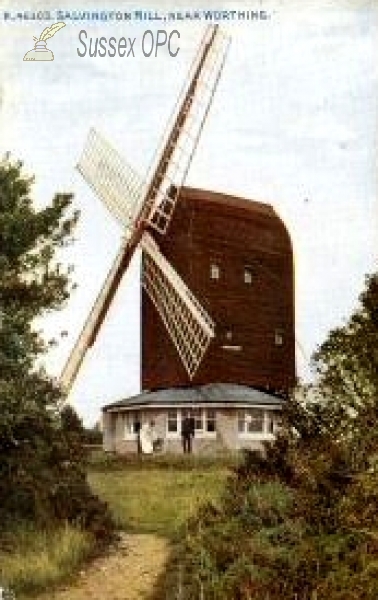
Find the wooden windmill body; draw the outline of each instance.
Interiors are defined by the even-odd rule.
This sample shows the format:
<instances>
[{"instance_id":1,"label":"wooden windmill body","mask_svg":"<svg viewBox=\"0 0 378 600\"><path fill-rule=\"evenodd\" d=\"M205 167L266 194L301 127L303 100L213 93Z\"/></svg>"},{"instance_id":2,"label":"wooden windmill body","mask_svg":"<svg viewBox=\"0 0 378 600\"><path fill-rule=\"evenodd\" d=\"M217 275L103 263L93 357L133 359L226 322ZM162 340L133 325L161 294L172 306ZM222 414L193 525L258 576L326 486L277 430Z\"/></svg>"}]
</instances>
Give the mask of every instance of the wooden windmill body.
<instances>
[{"instance_id":1,"label":"wooden windmill body","mask_svg":"<svg viewBox=\"0 0 378 600\"><path fill-rule=\"evenodd\" d=\"M216 26L210 26L206 32L171 123L168 127L154 165L143 181L96 131L91 130L77 168L124 229L124 238L115 260L63 371L60 382L68 390L72 385L87 351L94 342L121 280L137 247L142 248L142 389L157 389L218 381L238 383L279 392L287 391L294 382L294 336L292 255L290 241L285 228L271 207L204 191L182 188L220 77L228 48L228 41Z\"/></svg>"},{"instance_id":2,"label":"wooden windmill body","mask_svg":"<svg viewBox=\"0 0 378 600\"><path fill-rule=\"evenodd\" d=\"M286 227L271 206L204 190L183 188L170 225L169 236L155 236L164 255L179 273L215 322L215 334L197 370L191 380L185 370L147 294L142 295L142 388L146 390L208 384L218 382L243 384L285 396L295 383L294 288L292 247Z\"/></svg>"}]
</instances>

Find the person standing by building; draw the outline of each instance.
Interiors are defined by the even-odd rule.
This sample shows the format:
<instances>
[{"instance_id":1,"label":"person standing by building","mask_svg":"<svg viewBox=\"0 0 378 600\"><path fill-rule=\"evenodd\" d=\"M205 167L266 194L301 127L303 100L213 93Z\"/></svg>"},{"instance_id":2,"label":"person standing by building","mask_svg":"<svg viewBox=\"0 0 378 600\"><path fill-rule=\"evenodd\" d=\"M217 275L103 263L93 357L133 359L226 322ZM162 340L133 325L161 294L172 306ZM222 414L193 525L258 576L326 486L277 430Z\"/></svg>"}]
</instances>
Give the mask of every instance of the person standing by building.
<instances>
[{"instance_id":1,"label":"person standing by building","mask_svg":"<svg viewBox=\"0 0 378 600\"><path fill-rule=\"evenodd\" d=\"M195 422L192 413L186 413L182 421L181 429L183 450L184 453L192 453L192 441L194 436L195 430Z\"/></svg>"},{"instance_id":2,"label":"person standing by building","mask_svg":"<svg viewBox=\"0 0 378 600\"><path fill-rule=\"evenodd\" d=\"M140 435L141 449L143 454L153 454L152 427L150 422L145 422L142 426L140 431Z\"/></svg>"},{"instance_id":3,"label":"person standing by building","mask_svg":"<svg viewBox=\"0 0 378 600\"><path fill-rule=\"evenodd\" d=\"M137 453L140 454L142 452L140 435L141 429L141 423L139 419L139 417L138 416L134 424L134 432L136 433L137 437Z\"/></svg>"}]
</instances>

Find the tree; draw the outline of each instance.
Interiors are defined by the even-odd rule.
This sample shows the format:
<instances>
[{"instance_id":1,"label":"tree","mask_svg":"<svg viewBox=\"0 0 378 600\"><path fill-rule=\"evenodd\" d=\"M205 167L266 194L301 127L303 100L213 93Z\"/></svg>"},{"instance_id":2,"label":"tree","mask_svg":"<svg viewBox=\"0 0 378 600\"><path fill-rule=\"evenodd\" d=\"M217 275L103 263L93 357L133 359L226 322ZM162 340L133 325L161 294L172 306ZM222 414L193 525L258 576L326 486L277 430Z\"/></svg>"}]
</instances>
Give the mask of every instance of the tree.
<instances>
[{"instance_id":1,"label":"tree","mask_svg":"<svg viewBox=\"0 0 378 600\"><path fill-rule=\"evenodd\" d=\"M62 427L67 430L77 435L82 438L84 437L84 429L82 421L79 417L74 408L71 405L67 404L62 408L61 415Z\"/></svg>"},{"instance_id":2,"label":"tree","mask_svg":"<svg viewBox=\"0 0 378 600\"><path fill-rule=\"evenodd\" d=\"M350 439L356 459L366 460L367 456L378 448L378 434L376 426L378 415L378 273L366 277L365 288L359 297L359 304L345 325L331 331L324 343L319 347L313 358L318 376L318 398L324 409L333 414L333 421L328 417L329 424L333 426L336 435Z\"/></svg>"},{"instance_id":3,"label":"tree","mask_svg":"<svg viewBox=\"0 0 378 600\"><path fill-rule=\"evenodd\" d=\"M78 451L78 440L66 425L66 414L62 410L64 395L59 387L42 368L37 368L36 359L49 348L34 325L36 318L62 307L69 297L72 286L69 267L64 269L56 257L57 250L70 244L78 215L71 207L72 194L57 194L46 208L36 210L31 197L33 179L23 174L22 165L6 156L0 163L0 428L0 518L3 523L16 518L29 519L46 524L55 519L79 520L86 527L92 521L104 528L110 527L110 519L103 505L93 497L86 482L82 458L82 452Z\"/></svg>"},{"instance_id":4,"label":"tree","mask_svg":"<svg viewBox=\"0 0 378 600\"><path fill-rule=\"evenodd\" d=\"M10 379L22 369L26 371L31 368L37 355L46 349L41 339L32 328L33 318L43 315L47 311L59 308L69 296L69 284L68 273L61 272L61 265L53 260L56 248L65 246L72 241L71 234L77 219L77 212L70 217L63 218L71 202L71 194L60 194L55 196L51 206L39 211L34 210L30 195L30 191L33 180L22 176L20 163L12 163L7 159L0 163L0 276L1 343L0 372L2 379Z\"/></svg>"}]
</instances>

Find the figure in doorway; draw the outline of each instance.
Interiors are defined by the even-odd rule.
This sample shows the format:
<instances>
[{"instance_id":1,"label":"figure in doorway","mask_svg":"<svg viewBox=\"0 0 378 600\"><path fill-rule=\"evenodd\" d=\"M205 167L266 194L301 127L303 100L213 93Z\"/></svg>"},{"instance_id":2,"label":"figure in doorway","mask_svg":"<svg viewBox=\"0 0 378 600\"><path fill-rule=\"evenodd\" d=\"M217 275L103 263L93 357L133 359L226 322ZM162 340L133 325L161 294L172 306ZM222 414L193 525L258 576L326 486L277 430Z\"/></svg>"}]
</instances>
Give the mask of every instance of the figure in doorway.
<instances>
[{"instance_id":1,"label":"figure in doorway","mask_svg":"<svg viewBox=\"0 0 378 600\"><path fill-rule=\"evenodd\" d=\"M186 413L182 421L181 428L182 439L183 451L185 453L192 453L192 442L195 432L195 422L192 413Z\"/></svg>"},{"instance_id":2,"label":"figure in doorway","mask_svg":"<svg viewBox=\"0 0 378 600\"><path fill-rule=\"evenodd\" d=\"M138 416L134 424L134 430L137 436L137 450L138 454L141 454L142 450L141 445L141 439L140 435L141 429L141 423L139 419L139 417Z\"/></svg>"},{"instance_id":3,"label":"figure in doorway","mask_svg":"<svg viewBox=\"0 0 378 600\"><path fill-rule=\"evenodd\" d=\"M141 449L143 454L153 454L153 437L154 433L153 432L154 422L152 421L150 422L145 422L142 426L140 431L140 435Z\"/></svg>"}]
</instances>

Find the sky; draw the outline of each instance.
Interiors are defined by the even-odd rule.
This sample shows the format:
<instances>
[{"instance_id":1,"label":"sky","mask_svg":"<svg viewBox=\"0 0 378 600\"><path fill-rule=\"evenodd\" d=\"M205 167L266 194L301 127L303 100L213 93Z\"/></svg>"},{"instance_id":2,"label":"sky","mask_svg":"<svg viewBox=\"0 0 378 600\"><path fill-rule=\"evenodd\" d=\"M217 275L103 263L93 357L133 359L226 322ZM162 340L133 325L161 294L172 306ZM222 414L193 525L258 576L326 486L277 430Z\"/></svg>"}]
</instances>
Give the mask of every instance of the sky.
<instances>
[{"instance_id":1,"label":"sky","mask_svg":"<svg viewBox=\"0 0 378 600\"><path fill-rule=\"evenodd\" d=\"M65 27L46 43L56 58L50 62L23 62L23 57L46 26L58 20L6 20L0 12L0 152L10 151L37 180L32 194L38 207L47 204L58 190L74 193L74 207L82 211L75 244L59 258L75 265L74 278L78 286L65 309L38 322L47 337L68 333L45 361L51 374L58 377L118 249L123 231L75 169L90 126L96 128L143 177L153 156L204 31L206 20L98 22L74 20L72 11L100 8L109 11L141 9L164 16L170 11L218 10L263 11L263 18L220 22L232 41L225 68L186 183L190 185L270 203L286 223L292 238L295 262L297 366L299 376L310 378L309 357L331 328L343 323L356 305L366 274L377 268L378 228L377 171L378 91L378 10L372 1L325 2L268 1L242 2L176 2L142 5L95 0L75 7L65 0L59 5L70 13ZM140 258L137 254L124 278L94 346L87 355L69 398L88 425L98 420L101 406L140 391ZM91 37L135 38L135 57L80 57L79 31L83 30ZM175 58L162 48L156 57L143 56L140 40L148 28L155 34L158 28L180 31L179 52ZM11 11L54 10L53 2L12 3Z\"/></svg>"}]
</instances>

